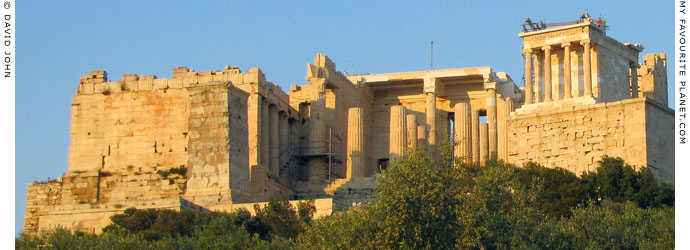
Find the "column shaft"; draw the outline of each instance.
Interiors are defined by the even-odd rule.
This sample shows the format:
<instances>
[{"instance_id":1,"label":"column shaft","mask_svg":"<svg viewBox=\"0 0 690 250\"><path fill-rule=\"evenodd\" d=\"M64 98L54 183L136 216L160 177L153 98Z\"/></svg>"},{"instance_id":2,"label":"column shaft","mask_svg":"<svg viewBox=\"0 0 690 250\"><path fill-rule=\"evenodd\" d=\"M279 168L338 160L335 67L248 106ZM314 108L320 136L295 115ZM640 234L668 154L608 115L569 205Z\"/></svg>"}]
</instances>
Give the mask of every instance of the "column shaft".
<instances>
[{"instance_id":1,"label":"column shaft","mask_svg":"<svg viewBox=\"0 0 690 250\"><path fill-rule=\"evenodd\" d=\"M275 105L271 105L269 108L269 119L270 123L269 128L269 142L270 140L269 151L270 158L269 160L270 172L277 176L279 173L279 148L280 144L279 135L279 126L278 111Z\"/></svg>"},{"instance_id":2,"label":"column shaft","mask_svg":"<svg viewBox=\"0 0 690 250\"><path fill-rule=\"evenodd\" d=\"M637 64L638 63L634 62L632 63L631 64L630 70L631 94L632 98L637 98L638 96L638 88L637 69Z\"/></svg>"},{"instance_id":3,"label":"column shaft","mask_svg":"<svg viewBox=\"0 0 690 250\"><path fill-rule=\"evenodd\" d=\"M564 87L564 98L569 99L567 98L572 98L572 91L571 74L571 70L570 43L566 43L561 46L564 47L564 82L565 80Z\"/></svg>"},{"instance_id":4,"label":"column shaft","mask_svg":"<svg viewBox=\"0 0 690 250\"><path fill-rule=\"evenodd\" d=\"M416 129L417 129L417 150L426 150L427 148L427 144L428 144L426 135L427 133L426 125L418 125Z\"/></svg>"},{"instance_id":5,"label":"column shaft","mask_svg":"<svg viewBox=\"0 0 690 250\"><path fill-rule=\"evenodd\" d=\"M497 123L498 145L498 159L506 159L506 153L505 146L507 142L506 140L507 136L506 131L506 120L507 116L506 112L507 110L507 106L506 101L502 98L497 98Z\"/></svg>"},{"instance_id":6,"label":"column shaft","mask_svg":"<svg viewBox=\"0 0 690 250\"><path fill-rule=\"evenodd\" d=\"M429 153L431 154L433 159L436 159L436 96L434 92L430 92L426 94L426 121L428 129L429 129L428 134L428 139Z\"/></svg>"},{"instance_id":7,"label":"column shaft","mask_svg":"<svg viewBox=\"0 0 690 250\"><path fill-rule=\"evenodd\" d=\"M489 127L487 123L481 123L480 126L480 142L479 146L480 150L479 156L480 154L480 164L484 164L488 158L489 156L488 136L489 132L488 134Z\"/></svg>"},{"instance_id":8,"label":"column shaft","mask_svg":"<svg viewBox=\"0 0 690 250\"><path fill-rule=\"evenodd\" d=\"M416 115L410 114L409 113L406 117L407 142L407 147L411 148L412 149L416 149L417 145L417 122Z\"/></svg>"},{"instance_id":9,"label":"column shaft","mask_svg":"<svg viewBox=\"0 0 690 250\"><path fill-rule=\"evenodd\" d=\"M479 125L480 127L479 118L479 110L472 110L471 113L471 131L472 141L471 139L472 147L472 162L476 163L480 163L480 130Z\"/></svg>"},{"instance_id":10,"label":"column shaft","mask_svg":"<svg viewBox=\"0 0 690 250\"><path fill-rule=\"evenodd\" d=\"M404 155L404 151L406 144L406 139L407 135L405 129L406 131L406 120L405 107L398 105L391 107L390 112L390 132L389 149L390 159L401 157Z\"/></svg>"},{"instance_id":11,"label":"column shaft","mask_svg":"<svg viewBox=\"0 0 690 250\"><path fill-rule=\"evenodd\" d=\"M591 66L591 54L590 41L583 41L580 43L584 45L584 56L583 60L584 64L584 82L585 88L584 95L587 96L592 96L592 87Z\"/></svg>"},{"instance_id":12,"label":"column shaft","mask_svg":"<svg viewBox=\"0 0 690 250\"><path fill-rule=\"evenodd\" d=\"M530 48L529 50L525 50L525 104L529 104L533 103L533 82L532 75L533 77L532 69L533 65L532 64L532 52Z\"/></svg>"},{"instance_id":13,"label":"column shaft","mask_svg":"<svg viewBox=\"0 0 690 250\"><path fill-rule=\"evenodd\" d=\"M497 157L498 146L497 121L497 105L496 107L497 99L496 90L491 88L487 90L487 112L488 134L488 139L489 155L490 159L496 159Z\"/></svg>"},{"instance_id":14,"label":"column shaft","mask_svg":"<svg viewBox=\"0 0 690 250\"><path fill-rule=\"evenodd\" d=\"M363 108L356 107L348 109L348 123L347 146L347 163L346 178L357 178L365 176L365 161L366 159L364 153L364 112Z\"/></svg>"},{"instance_id":15,"label":"column shaft","mask_svg":"<svg viewBox=\"0 0 690 250\"><path fill-rule=\"evenodd\" d=\"M289 131L290 129L287 116L285 112L280 112L278 117L279 121L279 170L282 165L287 163L291 156L288 150L289 146Z\"/></svg>"},{"instance_id":16,"label":"column shaft","mask_svg":"<svg viewBox=\"0 0 690 250\"><path fill-rule=\"evenodd\" d=\"M552 101L552 85L551 64L551 48L550 46L546 46L542 48L544 51L544 68L545 76L544 74L545 83L545 87L544 91L545 95L544 101L547 102Z\"/></svg>"},{"instance_id":17,"label":"column shaft","mask_svg":"<svg viewBox=\"0 0 690 250\"><path fill-rule=\"evenodd\" d=\"M262 130L261 137L261 164L268 170L270 167L270 151L269 147L270 143L269 138L270 138L269 129L270 125L269 114L270 113L269 108L269 102L264 98L260 98L262 99L261 118L261 132Z\"/></svg>"},{"instance_id":18,"label":"column shaft","mask_svg":"<svg viewBox=\"0 0 690 250\"><path fill-rule=\"evenodd\" d=\"M470 158L466 158L471 155L471 114L471 108L469 103L457 103L454 107L454 139L456 144L455 149L455 157L463 157L464 161L468 163Z\"/></svg>"}]
</instances>

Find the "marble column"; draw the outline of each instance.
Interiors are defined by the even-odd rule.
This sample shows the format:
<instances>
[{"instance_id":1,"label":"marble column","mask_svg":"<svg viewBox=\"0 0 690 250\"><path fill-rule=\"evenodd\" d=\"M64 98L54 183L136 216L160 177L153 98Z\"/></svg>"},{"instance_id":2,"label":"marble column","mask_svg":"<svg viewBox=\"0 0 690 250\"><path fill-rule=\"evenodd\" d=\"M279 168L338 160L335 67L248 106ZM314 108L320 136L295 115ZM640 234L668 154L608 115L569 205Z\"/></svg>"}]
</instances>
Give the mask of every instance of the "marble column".
<instances>
[{"instance_id":1,"label":"marble column","mask_svg":"<svg viewBox=\"0 0 690 250\"><path fill-rule=\"evenodd\" d=\"M592 96L593 92L592 91L592 87L591 64L591 48L590 41L588 40L584 40L579 43L584 46L584 59L583 57L584 66L583 64L584 70L584 88L585 88L584 92L584 96Z\"/></svg>"},{"instance_id":2,"label":"marble column","mask_svg":"<svg viewBox=\"0 0 690 250\"><path fill-rule=\"evenodd\" d=\"M390 132L389 149L390 159L401 157L404 155L404 151L406 144L406 112L405 107L400 105L396 105L391 107L390 112Z\"/></svg>"},{"instance_id":3,"label":"marble column","mask_svg":"<svg viewBox=\"0 0 690 250\"><path fill-rule=\"evenodd\" d=\"M564 98L567 99L572 98L572 89L571 74L571 70L570 43L565 43L561 45L564 49Z\"/></svg>"},{"instance_id":4,"label":"marble column","mask_svg":"<svg viewBox=\"0 0 690 250\"><path fill-rule=\"evenodd\" d=\"M427 133L426 125L418 125L416 129L417 129L417 150L426 150L428 145L426 144L428 144L426 135Z\"/></svg>"},{"instance_id":5,"label":"marble column","mask_svg":"<svg viewBox=\"0 0 690 250\"><path fill-rule=\"evenodd\" d=\"M365 163L364 147L365 143L364 132L364 109L359 107L355 107L348 110L348 122L347 145L347 163L346 178L353 178L364 177Z\"/></svg>"},{"instance_id":6,"label":"marble column","mask_svg":"<svg viewBox=\"0 0 690 250\"><path fill-rule=\"evenodd\" d=\"M288 117L286 112L281 111L279 114L279 155L280 153L279 160L279 170L281 165L286 164L289 160L290 156L290 152L288 152L289 144L289 137L290 129L288 121Z\"/></svg>"},{"instance_id":7,"label":"marble column","mask_svg":"<svg viewBox=\"0 0 690 250\"><path fill-rule=\"evenodd\" d=\"M530 49L523 50L525 57L525 104L529 104L533 103L533 78L532 66L533 68L532 61L532 50Z\"/></svg>"},{"instance_id":8,"label":"marble column","mask_svg":"<svg viewBox=\"0 0 690 250\"><path fill-rule=\"evenodd\" d=\"M545 87L544 91L545 95L544 101L547 102L552 101L552 84L551 63L551 47L549 46L545 46L541 48L544 50L544 81Z\"/></svg>"},{"instance_id":9,"label":"marble column","mask_svg":"<svg viewBox=\"0 0 690 250\"><path fill-rule=\"evenodd\" d=\"M637 98L638 96L638 90L639 92L638 86L637 69L639 66L637 62L631 62L630 65L630 76L631 94L632 98Z\"/></svg>"},{"instance_id":10,"label":"marble column","mask_svg":"<svg viewBox=\"0 0 690 250\"><path fill-rule=\"evenodd\" d=\"M480 141L479 145L480 153L479 151L480 160L480 164L484 164L488 158L489 157L489 153L488 138L489 124L485 123L481 123L480 126Z\"/></svg>"},{"instance_id":11,"label":"marble column","mask_svg":"<svg viewBox=\"0 0 690 250\"><path fill-rule=\"evenodd\" d=\"M497 98L497 124L498 144L498 148L497 159L506 159L505 154L505 146L507 142L506 124L507 114L506 116L507 106L506 101L502 98Z\"/></svg>"},{"instance_id":12,"label":"marble column","mask_svg":"<svg viewBox=\"0 0 690 250\"><path fill-rule=\"evenodd\" d=\"M480 130L479 125L480 127L479 118L479 110L472 110L471 113L471 131L472 141L471 139L472 147L472 162L476 163L480 163Z\"/></svg>"},{"instance_id":13,"label":"marble column","mask_svg":"<svg viewBox=\"0 0 690 250\"><path fill-rule=\"evenodd\" d=\"M407 147L411 149L416 149L417 145L417 122L416 115L412 114L408 114L406 117L406 121L407 141Z\"/></svg>"},{"instance_id":14,"label":"marble column","mask_svg":"<svg viewBox=\"0 0 690 250\"><path fill-rule=\"evenodd\" d=\"M310 154L324 154L328 152L328 142L327 127L325 122L326 102L324 92L317 93L317 99L311 101L311 107L309 119L310 121L310 136L307 153ZM325 180L327 176L327 163L320 159L313 158L308 162L309 176L309 181L318 181Z\"/></svg>"},{"instance_id":15,"label":"marble column","mask_svg":"<svg viewBox=\"0 0 690 250\"><path fill-rule=\"evenodd\" d=\"M470 158L466 158L471 155L471 108L469 103L456 103L454 107L454 139L456 144L455 147L455 157L463 157L464 161L468 163Z\"/></svg>"},{"instance_id":16,"label":"marble column","mask_svg":"<svg viewBox=\"0 0 690 250\"><path fill-rule=\"evenodd\" d=\"M488 139L489 155L490 159L496 159L497 157L498 146L497 131L497 105L496 107L497 99L496 90L490 87L487 91L486 103L487 111L488 134Z\"/></svg>"},{"instance_id":17,"label":"marble column","mask_svg":"<svg viewBox=\"0 0 690 250\"><path fill-rule=\"evenodd\" d=\"M542 92L544 92L543 79L542 75L543 67L543 57L544 59L543 53L535 53L534 56L534 73L534 90L533 103L538 103L543 102L543 97Z\"/></svg>"},{"instance_id":18,"label":"marble column","mask_svg":"<svg viewBox=\"0 0 690 250\"><path fill-rule=\"evenodd\" d=\"M269 114L270 114L268 101L262 98L261 119L261 132L262 130L261 137L261 164L266 168L267 172L270 172L270 157L271 159L270 150L270 133L269 129L271 125L270 124Z\"/></svg>"},{"instance_id":19,"label":"marble column","mask_svg":"<svg viewBox=\"0 0 690 250\"><path fill-rule=\"evenodd\" d=\"M269 153L270 157L269 162L270 172L277 176L278 176L279 172L279 147L280 143L279 136L279 126L278 111L276 105L269 105L269 119L270 123L269 128L269 139L270 143L269 148Z\"/></svg>"},{"instance_id":20,"label":"marble column","mask_svg":"<svg viewBox=\"0 0 690 250\"><path fill-rule=\"evenodd\" d=\"M433 159L436 159L436 100L436 94L432 92L426 93L426 120L427 126L429 130L427 139L428 139L429 152L432 156Z\"/></svg>"}]
</instances>

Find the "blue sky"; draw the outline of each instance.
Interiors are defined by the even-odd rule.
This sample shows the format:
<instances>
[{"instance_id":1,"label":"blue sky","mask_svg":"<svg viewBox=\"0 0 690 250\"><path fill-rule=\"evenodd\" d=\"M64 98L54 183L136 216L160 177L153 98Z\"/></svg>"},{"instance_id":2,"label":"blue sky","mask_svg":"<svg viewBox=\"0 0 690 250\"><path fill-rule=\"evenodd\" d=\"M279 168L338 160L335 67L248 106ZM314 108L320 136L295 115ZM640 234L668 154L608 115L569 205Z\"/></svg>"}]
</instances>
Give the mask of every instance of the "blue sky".
<instances>
[{"instance_id":1,"label":"blue sky","mask_svg":"<svg viewBox=\"0 0 690 250\"><path fill-rule=\"evenodd\" d=\"M305 84L306 64L312 62L315 54L324 53L334 60L338 70L361 74L424 70L429 69L429 41L434 40L434 68L448 68L490 66L496 71L506 71L517 83L522 77L523 65L521 53L520 25L526 16L548 22L574 21L587 8L593 17L603 16L611 27L607 34L621 42L641 43L645 48L643 54L667 52L669 72L673 72L673 1L510 1L439 1L428 3L417 1L246 1L23 1L16 3L17 29L16 127L15 228L18 233L22 230L27 184L36 180L56 178L68 169L69 130L71 102L80 77L92 70L106 70L113 81L121 80L123 74L156 75L160 78L170 78L172 68L183 66L199 71L223 69L225 65L238 66L244 71L259 66L270 80L288 91L291 84ZM669 73L669 89L673 88L673 74ZM673 95L670 91L669 102L673 103Z\"/></svg>"}]
</instances>

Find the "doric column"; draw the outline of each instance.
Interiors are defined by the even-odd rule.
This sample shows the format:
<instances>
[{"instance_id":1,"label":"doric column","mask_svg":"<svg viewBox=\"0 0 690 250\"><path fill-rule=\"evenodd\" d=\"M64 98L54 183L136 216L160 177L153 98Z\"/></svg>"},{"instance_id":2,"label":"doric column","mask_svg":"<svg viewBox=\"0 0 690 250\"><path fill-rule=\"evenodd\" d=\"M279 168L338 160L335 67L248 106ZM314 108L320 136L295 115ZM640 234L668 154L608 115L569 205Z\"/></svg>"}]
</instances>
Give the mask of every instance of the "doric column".
<instances>
[{"instance_id":1,"label":"doric column","mask_svg":"<svg viewBox=\"0 0 690 250\"><path fill-rule=\"evenodd\" d=\"M416 149L417 145L417 122L416 115L412 114L408 114L406 117L407 143L407 147L411 148L412 149Z\"/></svg>"},{"instance_id":2,"label":"doric column","mask_svg":"<svg viewBox=\"0 0 690 250\"><path fill-rule=\"evenodd\" d=\"M427 139L426 135L427 131L426 129L426 125L418 125L417 128L417 150L423 150L427 149Z\"/></svg>"},{"instance_id":3,"label":"doric column","mask_svg":"<svg viewBox=\"0 0 690 250\"><path fill-rule=\"evenodd\" d=\"M572 98L571 68L570 46L570 43L565 43L561 45L564 49L564 82L565 80L564 87L564 97L565 99Z\"/></svg>"},{"instance_id":4,"label":"doric column","mask_svg":"<svg viewBox=\"0 0 690 250\"><path fill-rule=\"evenodd\" d=\"M270 143L270 130L269 132L270 122L269 115L270 113L269 108L269 104L266 98L262 98L261 119L261 131L262 129L261 138L261 153L262 159L261 163L269 172L270 166L270 151L269 147Z\"/></svg>"},{"instance_id":5,"label":"doric column","mask_svg":"<svg viewBox=\"0 0 690 250\"><path fill-rule=\"evenodd\" d=\"M322 148L326 146L327 135L326 130L327 132L325 121L325 96L323 93L319 93L317 99L312 101L311 104L310 116L309 118L311 122L310 143L309 147L313 148L315 154L326 152Z\"/></svg>"},{"instance_id":6,"label":"doric column","mask_svg":"<svg viewBox=\"0 0 690 250\"><path fill-rule=\"evenodd\" d=\"M288 121L287 112L279 112L279 151L280 156L279 157L279 166L288 162L291 155L288 151L289 145L289 139L290 129Z\"/></svg>"},{"instance_id":7,"label":"doric column","mask_svg":"<svg viewBox=\"0 0 690 250\"><path fill-rule=\"evenodd\" d=\"M489 125L486 123L481 123L480 126L480 141L479 145L480 150L479 154L480 158L480 164L482 164L487 160L489 156L488 135Z\"/></svg>"},{"instance_id":8,"label":"doric column","mask_svg":"<svg viewBox=\"0 0 690 250\"><path fill-rule=\"evenodd\" d=\"M490 159L497 159L497 154L498 149L497 145L498 143L497 136L497 111L496 100L497 96L496 94L496 90L490 87L487 91L486 103L487 111L487 117L486 115L488 126L488 139L489 155Z\"/></svg>"},{"instance_id":9,"label":"doric column","mask_svg":"<svg viewBox=\"0 0 690 250\"><path fill-rule=\"evenodd\" d=\"M584 46L584 59L583 57L584 66L583 64L584 70L584 88L585 88L584 92L584 96L592 96L592 90L591 67L591 48L590 41L588 40L584 40L579 43Z\"/></svg>"},{"instance_id":10,"label":"doric column","mask_svg":"<svg viewBox=\"0 0 690 250\"><path fill-rule=\"evenodd\" d=\"M533 103L533 85L532 74L533 76L532 69L533 65L532 64L532 50L530 49L527 49L523 50L525 57L525 104L529 104Z\"/></svg>"},{"instance_id":11,"label":"doric column","mask_svg":"<svg viewBox=\"0 0 690 250\"><path fill-rule=\"evenodd\" d=\"M498 142L498 146L497 155L498 159L505 159L505 144L507 143L506 138L507 134L506 133L506 120L507 116L506 112L507 110L507 106L506 101L502 98L497 98L497 126Z\"/></svg>"},{"instance_id":12,"label":"doric column","mask_svg":"<svg viewBox=\"0 0 690 250\"><path fill-rule=\"evenodd\" d=\"M455 150L455 157L465 157L465 162L469 162L470 158L466 158L471 155L471 108L469 103L457 103L454 107L454 139L456 143Z\"/></svg>"},{"instance_id":13,"label":"doric column","mask_svg":"<svg viewBox=\"0 0 690 250\"><path fill-rule=\"evenodd\" d=\"M346 178L353 178L364 177L365 164L364 145L364 112L363 108L357 107L348 109L348 121L347 144L347 163Z\"/></svg>"},{"instance_id":14,"label":"doric column","mask_svg":"<svg viewBox=\"0 0 690 250\"><path fill-rule=\"evenodd\" d=\"M637 69L640 65L636 62L631 62L630 65L630 70L631 94L632 98L637 98L638 96L638 90L639 92L638 86Z\"/></svg>"},{"instance_id":15,"label":"doric column","mask_svg":"<svg viewBox=\"0 0 690 250\"><path fill-rule=\"evenodd\" d=\"M307 146L307 153L316 155L325 154L328 152L328 141L327 127L325 122L326 103L325 94L322 92L318 92L316 100L311 100L311 109L309 113L310 128L309 139ZM310 181L320 181L326 179L327 175L327 163L320 159L313 158L308 161L308 173Z\"/></svg>"},{"instance_id":16,"label":"doric column","mask_svg":"<svg viewBox=\"0 0 690 250\"><path fill-rule=\"evenodd\" d=\"M276 105L269 105L269 119L270 123L269 128L269 142L270 140L269 151L270 158L269 160L270 172L278 176L279 172L279 148L280 144L279 137L279 126L278 111Z\"/></svg>"},{"instance_id":17,"label":"doric column","mask_svg":"<svg viewBox=\"0 0 690 250\"><path fill-rule=\"evenodd\" d=\"M472 161L475 163L480 163L480 130L479 125L480 127L479 118L479 110L472 110L471 113L471 122L472 150Z\"/></svg>"},{"instance_id":18,"label":"doric column","mask_svg":"<svg viewBox=\"0 0 690 250\"><path fill-rule=\"evenodd\" d=\"M544 71L545 87L544 91L545 95L544 101L547 102L552 101L552 85L551 64L551 47L549 46L545 46L541 48L544 50Z\"/></svg>"},{"instance_id":19,"label":"doric column","mask_svg":"<svg viewBox=\"0 0 690 250\"><path fill-rule=\"evenodd\" d=\"M400 105L396 105L391 107L390 112L390 132L389 149L390 159L401 157L404 155L404 151L406 144L406 116L405 107Z\"/></svg>"},{"instance_id":20,"label":"doric column","mask_svg":"<svg viewBox=\"0 0 690 250\"><path fill-rule=\"evenodd\" d=\"M432 92L426 93L426 121L428 129L429 129L428 134L428 140L429 152L432 156L433 159L436 159L436 100L436 94Z\"/></svg>"}]
</instances>

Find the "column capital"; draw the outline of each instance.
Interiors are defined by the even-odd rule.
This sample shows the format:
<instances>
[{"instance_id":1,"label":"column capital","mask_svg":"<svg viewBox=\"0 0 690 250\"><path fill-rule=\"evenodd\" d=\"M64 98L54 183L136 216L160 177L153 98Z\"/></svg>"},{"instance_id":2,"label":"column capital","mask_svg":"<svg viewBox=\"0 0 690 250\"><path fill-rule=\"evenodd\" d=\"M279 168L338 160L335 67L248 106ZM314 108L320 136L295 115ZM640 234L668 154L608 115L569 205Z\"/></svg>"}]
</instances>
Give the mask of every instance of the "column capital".
<instances>
[{"instance_id":1,"label":"column capital","mask_svg":"<svg viewBox=\"0 0 690 250\"><path fill-rule=\"evenodd\" d=\"M566 43L562 43L561 46L563 48L572 46L571 45L571 43L569 42L564 42Z\"/></svg>"},{"instance_id":2,"label":"column capital","mask_svg":"<svg viewBox=\"0 0 690 250\"><path fill-rule=\"evenodd\" d=\"M527 48L529 49L524 49L522 50L522 54L532 54L533 52L532 48Z\"/></svg>"},{"instance_id":3,"label":"column capital","mask_svg":"<svg viewBox=\"0 0 690 250\"><path fill-rule=\"evenodd\" d=\"M548 45L541 47L542 50L547 51L547 50L550 51L551 49L551 45Z\"/></svg>"},{"instance_id":4,"label":"column capital","mask_svg":"<svg viewBox=\"0 0 690 250\"><path fill-rule=\"evenodd\" d=\"M586 40L581 40L579 43L579 44L585 46L583 45L591 44L591 41L588 39L584 39Z\"/></svg>"},{"instance_id":5,"label":"column capital","mask_svg":"<svg viewBox=\"0 0 690 250\"><path fill-rule=\"evenodd\" d=\"M484 85L484 89L487 90L491 89L496 90L496 84L498 83L494 82L485 82Z\"/></svg>"},{"instance_id":6,"label":"column capital","mask_svg":"<svg viewBox=\"0 0 690 250\"><path fill-rule=\"evenodd\" d=\"M632 60L629 64L630 67L635 68L640 68L641 65L637 62L633 62Z\"/></svg>"}]
</instances>

